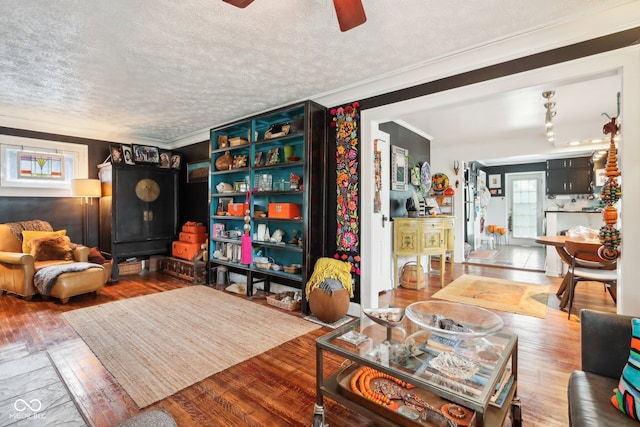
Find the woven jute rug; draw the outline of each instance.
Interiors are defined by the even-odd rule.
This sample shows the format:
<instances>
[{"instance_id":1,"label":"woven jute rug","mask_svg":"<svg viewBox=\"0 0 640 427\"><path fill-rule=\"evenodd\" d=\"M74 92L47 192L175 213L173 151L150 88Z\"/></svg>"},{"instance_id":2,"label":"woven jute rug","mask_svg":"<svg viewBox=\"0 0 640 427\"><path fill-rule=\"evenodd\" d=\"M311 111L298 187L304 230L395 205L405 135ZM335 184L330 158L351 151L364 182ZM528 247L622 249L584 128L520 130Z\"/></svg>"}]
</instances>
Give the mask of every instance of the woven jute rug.
<instances>
[{"instance_id":1,"label":"woven jute rug","mask_svg":"<svg viewBox=\"0 0 640 427\"><path fill-rule=\"evenodd\" d=\"M203 286L192 286L184 288L84 308L64 313L65 318L138 406L142 408L171 395L203 379L297 337L319 328L319 326L288 314Z\"/></svg>"},{"instance_id":2,"label":"woven jute rug","mask_svg":"<svg viewBox=\"0 0 640 427\"><path fill-rule=\"evenodd\" d=\"M500 279L496 279L470 275L463 275L433 295L434 298L469 304L485 308L542 318L546 317L548 297L551 291L548 285L537 285Z\"/></svg>"}]
</instances>

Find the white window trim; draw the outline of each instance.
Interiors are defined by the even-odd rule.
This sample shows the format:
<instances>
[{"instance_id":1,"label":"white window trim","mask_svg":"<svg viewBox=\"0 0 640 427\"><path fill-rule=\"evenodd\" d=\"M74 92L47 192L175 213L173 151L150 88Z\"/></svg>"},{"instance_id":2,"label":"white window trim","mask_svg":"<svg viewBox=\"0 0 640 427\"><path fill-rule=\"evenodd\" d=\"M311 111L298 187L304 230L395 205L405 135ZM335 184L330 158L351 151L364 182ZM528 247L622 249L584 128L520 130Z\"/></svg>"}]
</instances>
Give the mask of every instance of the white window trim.
<instances>
[{"instance_id":1,"label":"white window trim","mask_svg":"<svg viewBox=\"0 0 640 427\"><path fill-rule=\"evenodd\" d=\"M88 147L83 144L77 144L5 135L0 135L0 196L5 197L70 197L70 179L79 178L87 178L88 164ZM53 151L64 154L69 154L73 156L73 170L67 170L68 178L65 182L54 183L32 182L22 182L18 183L7 176L9 168L6 152L7 148L13 148L38 151Z\"/></svg>"}]
</instances>

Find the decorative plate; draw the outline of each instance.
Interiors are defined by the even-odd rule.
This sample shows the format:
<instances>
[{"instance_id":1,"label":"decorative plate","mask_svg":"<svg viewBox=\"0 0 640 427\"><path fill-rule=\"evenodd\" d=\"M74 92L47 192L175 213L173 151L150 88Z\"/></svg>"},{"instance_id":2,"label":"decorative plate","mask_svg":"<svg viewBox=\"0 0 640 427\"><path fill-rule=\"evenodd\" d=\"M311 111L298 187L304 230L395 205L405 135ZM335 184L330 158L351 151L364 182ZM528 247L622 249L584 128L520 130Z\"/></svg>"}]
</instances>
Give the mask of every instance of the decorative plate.
<instances>
[{"instance_id":1,"label":"decorative plate","mask_svg":"<svg viewBox=\"0 0 640 427\"><path fill-rule=\"evenodd\" d=\"M443 192L448 186L449 188L449 179L447 175L443 173L437 173L432 176L432 187L434 191L434 192L439 193Z\"/></svg>"},{"instance_id":2,"label":"decorative plate","mask_svg":"<svg viewBox=\"0 0 640 427\"><path fill-rule=\"evenodd\" d=\"M420 174L421 186L424 190L427 194L431 188L432 183L431 178L431 174L430 167L429 163L425 161L422 165Z\"/></svg>"}]
</instances>

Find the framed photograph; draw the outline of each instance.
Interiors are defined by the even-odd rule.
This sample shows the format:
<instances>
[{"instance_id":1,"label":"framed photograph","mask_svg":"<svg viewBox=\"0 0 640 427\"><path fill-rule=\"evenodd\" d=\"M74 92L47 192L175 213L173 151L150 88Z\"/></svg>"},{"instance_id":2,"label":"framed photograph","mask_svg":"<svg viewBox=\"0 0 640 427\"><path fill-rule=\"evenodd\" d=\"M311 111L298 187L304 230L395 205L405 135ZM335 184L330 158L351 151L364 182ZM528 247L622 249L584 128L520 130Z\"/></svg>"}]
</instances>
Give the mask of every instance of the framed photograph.
<instances>
[{"instance_id":1,"label":"framed photograph","mask_svg":"<svg viewBox=\"0 0 640 427\"><path fill-rule=\"evenodd\" d=\"M228 205L233 202L233 197L220 197L218 200L218 204L217 213L219 214L226 215L228 211Z\"/></svg>"},{"instance_id":2,"label":"framed photograph","mask_svg":"<svg viewBox=\"0 0 640 427\"><path fill-rule=\"evenodd\" d=\"M392 145L391 150L392 172L391 170L392 182L391 190L404 191L408 190L408 171L409 167L408 162L408 150L394 145Z\"/></svg>"},{"instance_id":3,"label":"framed photograph","mask_svg":"<svg viewBox=\"0 0 640 427\"><path fill-rule=\"evenodd\" d=\"M187 163L187 183L208 182L210 164L209 160L202 160L200 161Z\"/></svg>"},{"instance_id":4,"label":"framed photograph","mask_svg":"<svg viewBox=\"0 0 640 427\"><path fill-rule=\"evenodd\" d=\"M254 166L258 166L262 165L263 152L258 152L256 155L255 159Z\"/></svg>"},{"instance_id":5,"label":"framed photograph","mask_svg":"<svg viewBox=\"0 0 640 427\"><path fill-rule=\"evenodd\" d=\"M180 169L181 167L181 155L179 154L172 154L170 160L170 164L172 169Z\"/></svg>"},{"instance_id":6,"label":"framed photograph","mask_svg":"<svg viewBox=\"0 0 640 427\"><path fill-rule=\"evenodd\" d=\"M158 148L154 146L136 145L134 143L133 147L134 159L135 163L156 164L160 162L159 152Z\"/></svg>"},{"instance_id":7,"label":"framed photograph","mask_svg":"<svg viewBox=\"0 0 640 427\"><path fill-rule=\"evenodd\" d=\"M123 152L122 145L118 144L112 144L110 145L111 157L111 162L114 163L123 163L124 161L124 157Z\"/></svg>"},{"instance_id":8,"label":"framed photograph","mask_svg":"<svg viewBox=\"0 0 640 427\"><path fill-rule=\"evenodd\" d=\"M244 181L234 181L234 192L245 192L247 191L246 187L246 182Z\"/></svg>"},{"instance_id":9,"label":"framed photograph","mask_svg":"<svg viewBox=\"0 0 640 427\"><path fill-rule=\"evenodd\" d=\"M171 152L169 151L160 150L159 165L159 167L164 168L170 168L171 154Z\"/></svg>"},{"instance_id":10,"label":"framed photograph","mask_svg":"<svg viewBox=\"0 0 640 427\"><path fill-rule=\"evenodd\" d=\"M268 150L268 152L267 157L265 161L265 165L271 165L280 163L279 156L279 148L275 148Z\"/></svg>"},{"instance_id":11,"label":"framed photograph","mask_svg":"<svg viewBox=\"0 0 640 427\"><path fill-rule=\"evenodd\" d=\"M488 178L488 188L491 189L497 189L502 187L501 184L501 174L490 174Z\"/></svg>"},{"instance_id":12,"label":"framed photograph","mask_svg":"<svg viewBox=\"0 0 640 427\"><path fill-rule=\"evenodd\" d=\"M122 150L125 164L133 165L135 164L133 156L133 152L131 146L129 145L123 145L121 146Z\"/></svg>"}]
</instances>

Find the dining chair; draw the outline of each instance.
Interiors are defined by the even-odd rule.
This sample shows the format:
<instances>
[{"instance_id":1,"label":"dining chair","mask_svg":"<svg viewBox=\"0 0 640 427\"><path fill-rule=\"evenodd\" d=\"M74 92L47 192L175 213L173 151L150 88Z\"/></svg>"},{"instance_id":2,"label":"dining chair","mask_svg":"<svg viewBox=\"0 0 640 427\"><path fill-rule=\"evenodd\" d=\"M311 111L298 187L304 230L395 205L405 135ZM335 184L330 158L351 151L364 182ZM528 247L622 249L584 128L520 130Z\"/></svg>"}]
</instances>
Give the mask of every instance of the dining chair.
<instances>
[{"instance_id":1,"label":"dining chair","mask_svg":"<svg viewBox=\"0 0 640 427\"><path fill-rule=\"evenodd\" d=\"M575 287L578 281L591 281L602 282L614 301L617 302L617 294L616 290L617 276L617 260L606 260L600 257L598 253L601 244L597 242L567 240L564 245L567 252L571 258L571 264L568 272L571 276L571 282L569 288L569 295L568 318L570 317L575 291Z\"/></svg>"}]
</instances>

